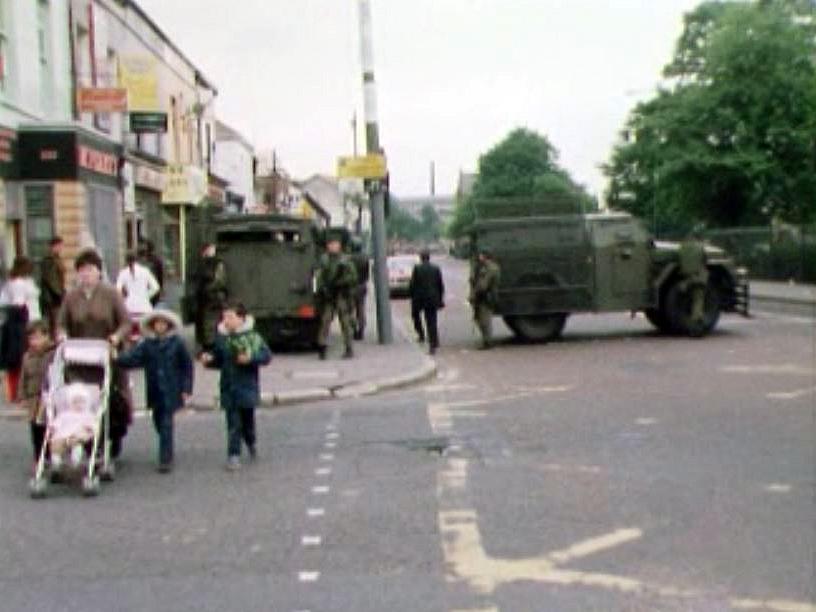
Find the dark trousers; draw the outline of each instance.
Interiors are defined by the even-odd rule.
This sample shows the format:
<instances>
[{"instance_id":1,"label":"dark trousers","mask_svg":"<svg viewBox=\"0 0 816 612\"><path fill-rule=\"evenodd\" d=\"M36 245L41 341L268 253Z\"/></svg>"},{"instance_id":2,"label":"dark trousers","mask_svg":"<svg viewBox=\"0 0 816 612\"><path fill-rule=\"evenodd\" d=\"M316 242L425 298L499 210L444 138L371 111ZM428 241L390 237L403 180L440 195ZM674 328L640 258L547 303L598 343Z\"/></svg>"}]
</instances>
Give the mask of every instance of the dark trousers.
<instances>
[{"instance_id":1,"label":"dark trousers","mask_svg":"<svg viewBox=\"0 0 816 612\"><path fill-rule=\"evenodd\" d=\"M429 343L429 347L438 349L439 341L437 323L437 308L425 306L417 304L412 304L412 318L415 330L422 341L427 337ZM423 317L424 319L424 329L423 326Z\"/></svg>"},{"instance_id":2,"label":"dark trousers","mask_svg":"<svg viewBox=\"0 0 816 612\"><path fill-rule=\"evenodd\" d=\"M39 459L45 437L46 427L44 424L39 424L31 420L30 425L30 431L33 450L35 460Z\"/></svg>"},{"instance_id":3,"label":"dark trousers","mask_svg":"<svg viewBox=\"0 0 816 612\"><path fill-rule=\"evenodd\" d=\"M256 441L255 412L255 408L237 408L233 407L225 410L225 414L227 429L228 456L233 457L238 457L241 453L241 444L242 440L246 443L247 447L254 448Z\"/></svg>"},{"instance_id":4,"label":"dark trousers","mask_svg":"<svg viewBox=\"0 0 816 612\"><path fill-rule=\"evenodd\" d=\"M158 452L160 464L170 464L173 460L173 443L174 413L172 409L166 408L156 409L155 407L152 411L152 418L155 429L158 435Z\"/></svg>"}]
</instances>

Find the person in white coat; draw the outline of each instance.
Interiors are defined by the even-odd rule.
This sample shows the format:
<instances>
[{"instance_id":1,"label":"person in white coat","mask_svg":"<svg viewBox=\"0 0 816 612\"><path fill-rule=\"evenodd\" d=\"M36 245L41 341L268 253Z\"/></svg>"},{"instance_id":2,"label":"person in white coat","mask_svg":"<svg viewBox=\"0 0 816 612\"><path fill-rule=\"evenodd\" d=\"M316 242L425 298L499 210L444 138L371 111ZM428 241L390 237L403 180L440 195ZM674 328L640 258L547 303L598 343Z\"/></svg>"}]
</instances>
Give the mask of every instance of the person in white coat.
<instances>
[{"instance_id":1,"label":"person in white coat","mask_svg":"<svg viewBox=\"0 0 816 612\"><path fill-rule=\"evenodd\" d=\"M33 264L29 258L21 256L16 258L9 273L9 278L0 291L0 304L19 306L25 306L27 311L27 322L33 322L41 319L40 298L40 290L33 278Z\"/></svg>"},{"instance_id":2,"label":"person in white coat","mask_svg":"<svg viewBox=\"0 0 816 612\"><path fill-rule=\"evenodd\" d=\"M140 315L152 312L153 308L151 298L159 292L160 288L157 280L147 267L137 262L136 254L128 254L127 259L127 265L119 273L116 284L117 289L121 292L124 298L126 308L131 315Z\"/></svg>"}]
</instances>

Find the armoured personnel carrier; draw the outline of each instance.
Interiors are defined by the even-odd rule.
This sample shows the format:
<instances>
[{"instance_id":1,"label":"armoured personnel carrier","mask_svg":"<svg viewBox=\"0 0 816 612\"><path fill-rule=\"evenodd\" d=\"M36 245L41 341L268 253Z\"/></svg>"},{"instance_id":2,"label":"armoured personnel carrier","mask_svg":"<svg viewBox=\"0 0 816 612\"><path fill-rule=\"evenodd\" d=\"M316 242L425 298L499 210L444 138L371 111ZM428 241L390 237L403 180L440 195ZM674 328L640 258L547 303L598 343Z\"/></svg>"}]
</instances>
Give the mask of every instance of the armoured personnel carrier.
<instances>
[{"instance_id":1,"label":"armoured personnel carrier","mask_svg":"<svg viewBox=\"0 0 816 612\"><path fill-rule=\"evenodd\" d=\"M653 240L639 220L623 212L599 212L595 213L478 218L469 232L474 252L488 250L501 267L499 296L495 311L519 338L534 341L544 341L559 337L570 314L622 311L643 312L651 323L663 332L702 337L715 328L721 312L735 312L748 316L749 300L746 272L736 268L732 260L720 249L706 245L707 283L704 288L704 312L702 317L692 315L691 299L682 282L678 260L679 244Z\"/></svg>"}]
</instances>

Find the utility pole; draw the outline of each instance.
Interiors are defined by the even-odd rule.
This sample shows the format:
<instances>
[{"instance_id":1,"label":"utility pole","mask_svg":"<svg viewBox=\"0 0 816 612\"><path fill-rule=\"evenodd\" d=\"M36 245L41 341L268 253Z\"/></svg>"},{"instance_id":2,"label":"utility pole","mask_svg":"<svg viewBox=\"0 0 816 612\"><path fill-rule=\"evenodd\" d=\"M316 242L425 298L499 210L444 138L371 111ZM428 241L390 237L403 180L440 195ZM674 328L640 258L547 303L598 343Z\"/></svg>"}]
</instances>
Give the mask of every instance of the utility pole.
<instances>
[{"instance_id":1,"label":"utility pole","mask_svg":"<svg viewBox=\"0 0 816 612\"><path fill-rule=\"evenodd\" d=\"M371 214L374 269L374 279L376 303L378 340L380 344L391 344L393 340L386 257L386 232L385 225L383 181L371 181L369 189L369 202ZM373 55L372 24L370 0L358 0L361 59L364 106L364 117L366 132L366 150L368 154L382 154L379 138Z\"/></svg>"}]
</instances>

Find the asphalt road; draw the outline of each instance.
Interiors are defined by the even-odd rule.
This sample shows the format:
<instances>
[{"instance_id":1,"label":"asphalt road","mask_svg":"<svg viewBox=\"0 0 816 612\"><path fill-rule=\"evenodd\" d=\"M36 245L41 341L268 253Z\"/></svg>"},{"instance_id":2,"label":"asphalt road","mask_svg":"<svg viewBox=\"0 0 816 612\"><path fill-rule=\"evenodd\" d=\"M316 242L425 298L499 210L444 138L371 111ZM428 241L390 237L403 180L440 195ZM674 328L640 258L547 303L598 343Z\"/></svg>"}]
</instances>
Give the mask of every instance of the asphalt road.
<instances>
[{"instance_id":1,"label":"asphalt road","mask_svg":"<svg viewBox=\"0 0 816 612\"><path fill-rule=\"evenodd\" d=\"M418 388L376 397L299 406L260 414L261 459L235 475L223 472L224 436L220 414L206 413L178 415L177 468L169 477L153 472L154 440L147 420L138 421L130 434L118 478L95 499L82 499L75 487L55 486L45 501L27 499L28 446L24 423L0 424L0 610L99 610L450 611L625 611L816 610L816 333L811 319L765 314L750 320L724 316L716 334L703 340L660 337L643 319L620 315L573 317L561 341L545 345L516 344L497 320L498 348L479 352L464 300L465 270L460 262L444 262L449 293L443 316L439 379ZM393 312L404 329L408 304L396 301Z\"/></svg>"}]
</instances>

